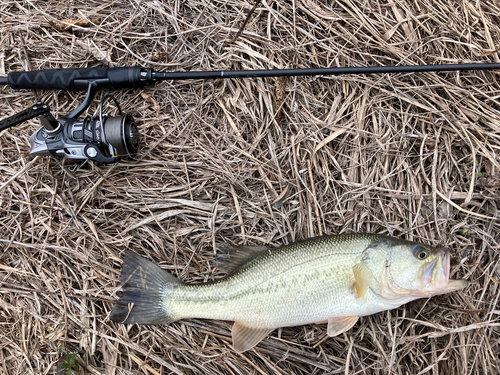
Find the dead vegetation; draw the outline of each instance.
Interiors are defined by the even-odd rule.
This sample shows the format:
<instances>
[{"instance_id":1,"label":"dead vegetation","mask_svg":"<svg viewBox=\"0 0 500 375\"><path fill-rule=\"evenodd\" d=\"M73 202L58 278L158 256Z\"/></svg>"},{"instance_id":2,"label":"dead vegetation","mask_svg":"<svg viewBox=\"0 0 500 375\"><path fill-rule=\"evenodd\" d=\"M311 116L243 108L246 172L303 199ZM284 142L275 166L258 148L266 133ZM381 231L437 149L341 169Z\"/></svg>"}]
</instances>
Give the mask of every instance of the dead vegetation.
<instances>
[{"instance_id":1,"label":"dead vegetation","mask_svg":"<svg viewBox=\"0 0 500 375\"><path fill-rule=\"evenodd\" d=\"M140 126L142 149L138 157L107 166L88 163L72 172L70 160L29 156L29 136L39 125L34 121L0 133L0 374L51 374L69 353L76 353L81 373L92 374L492 374L500 372L500 210L500 90L497 71L462 72L326 77L294 77L287 80L253 79L166 82L141 91L125 90L114 92L125 112L132 113ZM0 1L0 73L48 68L141 65L168 71L431 64L499 61L500 33L500 8L497 1L406 0L390 1L315 0L261 1L236 40L232 41L254 2L231 1L67 1ZM217 277L211 264L215 253L228 244L280 245L316 235L346 232L375 232L447 247L464 260L452 273L471 282L463 292L417 301L389 312L363 318L348 334L330 339L323 324L277 330L253 350L238 356L230 347L230 322L187 320L165 326L127 327L106 320L119 291L120 260L125 249L143 254L186 282L202 282ZM40 99L50 105L59 118L83 100L83 93L16 91L1 87L0 118L9 116Z\"/></svg>"}]
</instances>

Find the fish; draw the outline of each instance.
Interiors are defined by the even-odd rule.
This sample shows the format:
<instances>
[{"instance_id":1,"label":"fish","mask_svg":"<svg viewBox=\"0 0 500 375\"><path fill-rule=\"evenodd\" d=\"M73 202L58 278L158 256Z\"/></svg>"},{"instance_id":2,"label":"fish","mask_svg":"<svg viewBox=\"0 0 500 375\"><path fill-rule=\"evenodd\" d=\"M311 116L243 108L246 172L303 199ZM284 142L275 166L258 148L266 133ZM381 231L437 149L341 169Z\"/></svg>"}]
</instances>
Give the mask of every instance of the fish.
<instances>
[{"instance_id":1,"label":"fish","mask_svg":"<svg viewBox=\"0 0 500 375\"><path fill-rule=\"evenodd\" d=\"M327 323L327 335L333 337L351 329L361 317L396 308L415 299L430 297L463 289L469 284L464 280L450 280L450 252L423 244L376 234L352 233L311 238L273 249L261 246L243 246L230 248L220 253L215 262L216 266L228 275L218 280L199 284L186 284L144 257L129 251L125 252L120 281L124 292L111 311L109 319L118 323L147 325L166 324L182 319L196 318L234 321L231 332L233 348L236 352L241 353L251 349L277 328L317 323Z\"/></svg>"}]
</instances>

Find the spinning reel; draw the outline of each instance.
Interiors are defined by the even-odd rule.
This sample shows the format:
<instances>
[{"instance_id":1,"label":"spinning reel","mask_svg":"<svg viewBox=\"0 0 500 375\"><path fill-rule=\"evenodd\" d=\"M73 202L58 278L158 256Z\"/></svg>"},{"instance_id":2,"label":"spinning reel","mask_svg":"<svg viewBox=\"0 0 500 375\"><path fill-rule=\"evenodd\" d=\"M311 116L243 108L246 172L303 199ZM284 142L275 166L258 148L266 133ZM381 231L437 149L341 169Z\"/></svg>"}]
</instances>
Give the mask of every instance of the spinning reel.
<instances>
[{"instance_id":1,"label":"spinning reel","mask_svg":"<svg viewBox=\"0 0 500 375\"><path fill-rule=\"evenodd\" d=\"M135 156L137 152L139 143L139 133L134 120L131 115L124 115L114 97L106 95L100 103L99 116L88 116L82 120L67 116L57 119L53 117L47 104L39 103L2 121L2 124L8 124L12 126L36 117L40 119L42 127L30 136L31 149L30 153L35 156L62 155L70 159L88 159L103 163L113 163L119 160L119 156ZM102 115L102 106L105 98L113 98L119 110L120 116Z\"/></svg>"}]
</instances>

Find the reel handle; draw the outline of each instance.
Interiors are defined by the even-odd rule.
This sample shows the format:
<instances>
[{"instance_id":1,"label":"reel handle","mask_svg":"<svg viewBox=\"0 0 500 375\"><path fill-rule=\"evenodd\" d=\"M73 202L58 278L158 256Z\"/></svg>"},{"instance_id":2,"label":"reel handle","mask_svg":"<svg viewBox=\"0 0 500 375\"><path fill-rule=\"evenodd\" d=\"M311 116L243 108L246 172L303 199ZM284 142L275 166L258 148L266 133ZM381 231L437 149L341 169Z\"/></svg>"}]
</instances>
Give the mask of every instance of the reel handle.
<instances>
[{"instance_id":1,"label":"reel handle","mask_svg":"<svg viewBox=\"0 0 500 375\"><path fill-rule=\"evenodd\" d=\"M47 104L39 102L32 106L26 109L0 121L0 131L13 127L26 121L36 117L42 117L47 116L47 120L48 124L47 129L51 130L55 129L58 125L57 121L50 115L50 108Z\"/></svg>"}]
</instances>

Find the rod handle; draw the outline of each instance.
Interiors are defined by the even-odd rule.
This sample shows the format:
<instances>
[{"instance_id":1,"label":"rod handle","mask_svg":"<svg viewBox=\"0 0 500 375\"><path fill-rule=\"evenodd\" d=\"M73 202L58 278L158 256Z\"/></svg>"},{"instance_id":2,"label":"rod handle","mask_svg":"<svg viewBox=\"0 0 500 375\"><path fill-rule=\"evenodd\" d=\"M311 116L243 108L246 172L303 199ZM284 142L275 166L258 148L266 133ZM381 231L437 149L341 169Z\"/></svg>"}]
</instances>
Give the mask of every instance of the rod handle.
<instances>
[{"instance_id":1,"label":"rod handle","mask_svg":"<svg viewBox=\"0 0 500 375\"><path fill-rule=\"evenodd\" d=\"M138 67L120 68L101 68L51 69L23 72L11 72L8 76L8 84L14 89L40 89L51 90L53 89L74 91L87 89L88 83L99 80L99 87L120 88L132 88L143 87L148 84L152 83L150 69Z\"/></svg>"}]
</instances>

